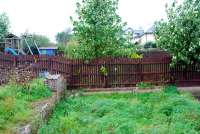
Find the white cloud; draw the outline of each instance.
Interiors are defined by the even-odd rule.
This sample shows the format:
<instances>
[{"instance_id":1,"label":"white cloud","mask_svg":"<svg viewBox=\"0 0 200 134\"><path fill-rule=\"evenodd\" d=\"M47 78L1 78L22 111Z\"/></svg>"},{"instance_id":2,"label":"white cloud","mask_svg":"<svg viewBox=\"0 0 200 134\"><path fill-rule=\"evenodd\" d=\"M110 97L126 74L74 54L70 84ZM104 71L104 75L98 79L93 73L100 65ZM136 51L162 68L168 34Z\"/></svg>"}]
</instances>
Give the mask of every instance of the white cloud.
<instances>
[{"instance_id":1,"label":"white cloud","mask_svg":"<svg viewBox=\"0 0 200 134\"><path fill-rule=\"evenodd\" d=\"M30 32L34 32L40 34L50 37L53 41L56 33L65 29L71 26L71 23L69 17L74 15L75 9L75 0L0 0L0 13L5 11L8 15L11 23L11 32L19 35L27 30ZM165 4L170 0L120 0L119 7L119 13L123 20L129 23L127 24L132 27L140 27L138 26L146 27L150 26L155 20L159 20L165 16Z\"/></svg>"}]
</instances>

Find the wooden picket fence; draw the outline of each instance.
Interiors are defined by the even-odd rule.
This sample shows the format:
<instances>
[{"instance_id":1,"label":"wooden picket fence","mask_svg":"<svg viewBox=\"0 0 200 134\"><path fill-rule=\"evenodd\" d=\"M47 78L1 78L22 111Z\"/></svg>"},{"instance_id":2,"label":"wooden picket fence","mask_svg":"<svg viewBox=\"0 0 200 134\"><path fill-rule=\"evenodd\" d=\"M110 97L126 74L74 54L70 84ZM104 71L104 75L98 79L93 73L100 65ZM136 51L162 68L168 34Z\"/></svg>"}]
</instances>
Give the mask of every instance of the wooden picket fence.
<instances>
[{"instance_id":1,"label":"wooden picket fence","mask_svg":"<svg viewBox=\"0 0 200 134\"><path fill-rule=\"evenodd\" d=\"M142 82L147 82L160 85L161 84L176 84L182 86L196 86L200 85L200 64L190 65L186 67L182 67L181 65L177 65L173 68L170 67L171 59L170 55L166 53L162 52L155 52L153 53L145 53L142 59L118 58L108 58L110 57L94 59L88 62L84 62L83 60L73 60L58 56L53 57L41 56L22 56L14 57L7 55L0 55L0 66L11 67L19 67L23 65L32 66L28 69L30 69L38 74L41 72L47 71L54 74L60 74L64 75L70 88L86 88L117 87L129 87L136 86L137 83Z\"/></svg>"}]
</instances>

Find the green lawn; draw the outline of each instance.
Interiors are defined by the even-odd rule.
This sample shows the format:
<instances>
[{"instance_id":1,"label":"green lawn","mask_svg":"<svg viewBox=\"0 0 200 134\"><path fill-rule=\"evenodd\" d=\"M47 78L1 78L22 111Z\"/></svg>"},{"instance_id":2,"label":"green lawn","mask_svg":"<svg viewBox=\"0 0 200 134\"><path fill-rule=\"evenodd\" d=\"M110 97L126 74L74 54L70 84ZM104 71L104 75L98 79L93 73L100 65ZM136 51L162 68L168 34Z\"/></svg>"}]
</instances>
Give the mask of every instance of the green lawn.
<instances>
[{"instance_id":1,"label":"green lawn","mask_svg":"<svg viewBox=\"0 0 200 134\"><path fill-rule=\"evenodd\" d=\"M19 127L21 125L25 125L25 123L29 123L29 122L34 120L35 118L33 109L31 106L32 102L39 101L37 100L43 99L52 95L52 94L48 87L46 87L42 79L37 79L23 85L15 84L16 83L11 83L5 86L1 87L0 88L0 134L9 134L13 133L15 127Z\"/></svg>"},{"instance_id":2,"label":"green lawn","mask_svg":"<svg viewBox=\"0 0 200 134\"><path fill-rule=\"evenodd\" d=\"M41 134L134 134L132 133L139 134L189 134L187 133L195 134L200 133L200 106L198 102L188 93L178 93L174 87L167 87L163 91L154 93L134 94L102 94L69 98L57 105L53 114L50 120L39 129L38 133Z\"/></svg>"}]
</instances>

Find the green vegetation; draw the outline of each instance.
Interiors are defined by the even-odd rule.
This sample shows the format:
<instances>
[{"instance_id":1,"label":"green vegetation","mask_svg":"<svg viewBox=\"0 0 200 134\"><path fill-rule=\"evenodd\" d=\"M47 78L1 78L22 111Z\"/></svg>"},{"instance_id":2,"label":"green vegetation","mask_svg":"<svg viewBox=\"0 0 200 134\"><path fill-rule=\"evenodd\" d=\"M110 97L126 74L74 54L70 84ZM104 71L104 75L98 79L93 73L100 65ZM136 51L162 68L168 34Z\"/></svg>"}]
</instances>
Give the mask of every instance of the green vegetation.
<instances>
[{"instance_id":1,"label":"green vegetation","mask_svg":"<svg viewBox=\"0 0 200 134\"><path fill-rule=\"evenodd\" d=\"M36 79L27 84L25 84L21 87L22 88L18 90L17 97L28 101L32 101L39 100L39 99L48 97L52 95L52 93L49 88L45 85L43 79Z\"/></svg>"},{"instance_id":2,"label":"green vegetation","mask_svg":"<svg viewBox=\"0 0 200 134\"><path fill-rule=\"evenodd\" d=\"M43 35L39 35L34 33L25 33L21 35L22 38L26 38L26 42L25 40L22 40L22 45L24 46L24 50L26 53L30 50L29 49L27 45L27 43L28 43L30 47L34 54L39 54L37 48L35 46L35 42L38 46L39 47L47 47L52 45L52 44L49 38Z\"/></svg>"},{"instance_id":3,"label":"green vegetation","mask_svg":"<svg viewBox=\"0 0 200 134\"><path fill-rule=\"evenodd\" d=\"M190 64L194 62L200 62L200 55L199 57L200 47L199 43L200 41L200 5L200 1L196 0L184 0L182 5L178 4L175 0L174 1L172 5L167 7L167 20L165 21L163 20L159 22L157 22L156 27L156 31L155 36L156 34L157 45L161 48L170 52L173 56L173 65L177 63L186 64Z\"/></svg>"},{"instance_id":4,"label":"green vegetation","mask_svg":"<svg viewBox=\"0 0 200 134\"><path fill-rule=\"evenodd\" d=\"M1 42L5 41L3 40L6 35L7 33L8 35L9 25L9 19L5 13L1 14L0 15L0 42ZM5 46L0 43L0 52L3 51L4 47Z\"/></svg>"},{"instance_id":5,"label":"green vegetation","mask_svg":"<svg viewBox=\"0 0 200 134\"><path fill-rule=\"evenodd\" d=\"M155 86L154 85L150 83L141 82L136 85L139 89L151 89Z\"/></svg>"},{"instance_id":6,"label":"green vegetation","mask_svg":"<svg viewBox=\"0 0 200 134\"><path fill-rule=\"evenodd\" d=\"M150 41L150 42L145 43L144 46L145 49L157 48L157 46L155 42Z\"/></svg>"},{"instance_id":7,"label":"green vegetation","mask_svg":"<svg viewBox=\"0 0 200 134\"><path fill-rule=\"evenodd\" d=\"M8 33L9 27L9 20L6 14L4 13L2 14L0 14L0 42L3 38L4 40L5 35Z\"/></svg>"},{"instance_id":8,"label":"green vegetation","mask_svg":"<svg viewBox=\"0 0 200 134\"><path fill-rule=\"evenodd\" d=\"M71 39L73 36L72 32L71 34L72 30L69 28L64 31L57 33L56 38L56 40L58 44L67 45L67 44Z\"/></svg>"},{"instance_id":9,"label":"green vegetation","mask_svg":"<svg viewBox=\"0 0 200 134\"><path fill-rule=\"evenodd\" d=\"M76 59L78 57L78 53L77 55L76 50L77 50L79 46L78 41L75 40L77 39L72 38L66 43L68 44L59 44L58 46L58 50L62 52L64 52L65 56L66 57L72 59Z\"/></svg>"},{"instance_id":10,"label":"green vegetation","mask_svg":"<svg viewBox=\"0 0 200 134\"><path fill-rule=\"evenodd\" d=\"M78 18L77 20L71 18L74 27L73 32L74 30L74 35L79 43L78 47L73 52L74 56L73 57L81 59L88 60L95 58L103 57L108 56L128 56L136 51L134 47L130 42L128 36L123 29L125 29L125 23L122 23L122 21L120 17L117 13L118 5L118 0L84 0L76 3L77 7L76 11Z\"/></svg>"},{"instance_id":11,"label":"green vegetation","mask_svg":"<svg viewBox=\"0 0 200 134\"><path fill-rule=\"evenodd\" d=\"M134 59L139 59L143 58L143 55L141 54L134 53L130 55L129 58Z\"/></svg>"},{"instance_id":12,"label":"green vegetation","mask_svg":"<svg viewBox=\"0 0 200 134\"><path fill-rule=\"evenodd\" d=\"M106 76L108 76L108 70L105 66L101 66L100 71L101 75Z\"/></svg>"},{"instance_id":13,"label":"green vegetation","mask_svg":"<svg viewBox=\"0 0 200 134\"><path fill-rule=\"evenodd\" d=\"M107 134L113 133L118 134L133 134L131 133L140 134L169 134L198 133L200 132L200 105L190 94L186 93L179 93L175 87L171 86L169 87L165 87L162 91L153 93L135 94L102 94L69 98L57 105L55 109L51 119L39 129L38 133L41 134L96 134L100 133Z\"/></svg>"},{"instance_id":14,"label":"green vegetation","mask_svg":"<svg viewBox=\"0 0 200 134\"><path fill-rule=\"evenodd\" d=\"M33 46L31 45L35 42L32 41L36 41L36 44L37 42L38 47L42 47L49 46L51 43L50 39L47 37L43 35L40 35L33 33L32 34L30 33L27 34L26 32L26 36L29 37L33 37L31 38L27 38L27 41L30 46Z\"/></svg>"},{"instance_id":15,"label":"green vegetation","mask_svg":"<svg viewBox=\"0 0 200 134\"><path fill-rule=\"evenodd\" d=\"M31 82L27 84L23 85L19 85L11 83L3 87L0 87L0 133L4 134L8 134L12 133L13 126L14 127L18 127L15 125L25 125L25 123L34 119L33 112L34 112L31 107L31 102L51 96L51 93L49 89L44 85L43 80L39 79L40 80L34 80Z\"/></svg>"}]
</instances>

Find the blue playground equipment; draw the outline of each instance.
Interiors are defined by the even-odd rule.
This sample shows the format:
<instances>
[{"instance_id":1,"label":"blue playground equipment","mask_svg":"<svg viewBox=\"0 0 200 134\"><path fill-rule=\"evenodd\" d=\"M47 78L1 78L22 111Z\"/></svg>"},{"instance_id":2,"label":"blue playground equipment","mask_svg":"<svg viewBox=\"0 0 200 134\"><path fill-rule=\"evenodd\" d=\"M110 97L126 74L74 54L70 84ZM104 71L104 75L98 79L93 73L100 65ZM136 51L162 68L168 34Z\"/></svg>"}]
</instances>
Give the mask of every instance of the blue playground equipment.
<instances>
[{"instance_id":1,"label":"blue playground equipment","mask_svg":"<svg viewBox=\"0 0 200 134\"><path fill-rule=\"evenodd\" d=\"M10 54L14 56L17 56L18 54L14 49L10 48L5 48L4 52L8 54Z\"/></svg>"},{"instance_id":2,"label":"blue playground equipment","mask_svg":"<svg viewBox=\"0 0 200 134\"><path fill-rule=\"evenodd\" d=\"M28 35L24 35L20 38L13 34L8 34L5 39L5 42L3 42L4 46L4 52L10 54L14 56L21 55L34 55L34 53L32 49L35 48L36 48L37 54L41 54L37 44L35 40L34 40L32 36ZM31 44L29 44L27 40L31 40ZM27 50L25 53L24 49L26 46Z\"/></svg>"}]
</instances>

